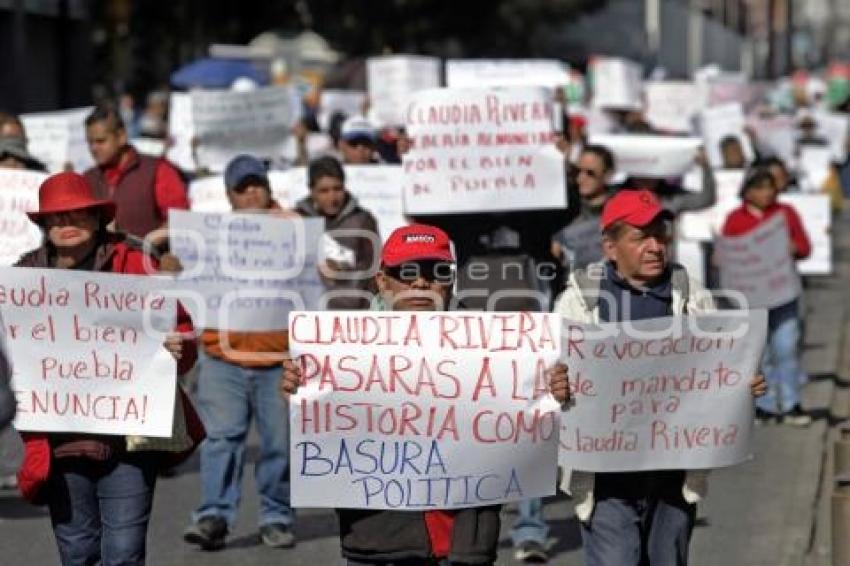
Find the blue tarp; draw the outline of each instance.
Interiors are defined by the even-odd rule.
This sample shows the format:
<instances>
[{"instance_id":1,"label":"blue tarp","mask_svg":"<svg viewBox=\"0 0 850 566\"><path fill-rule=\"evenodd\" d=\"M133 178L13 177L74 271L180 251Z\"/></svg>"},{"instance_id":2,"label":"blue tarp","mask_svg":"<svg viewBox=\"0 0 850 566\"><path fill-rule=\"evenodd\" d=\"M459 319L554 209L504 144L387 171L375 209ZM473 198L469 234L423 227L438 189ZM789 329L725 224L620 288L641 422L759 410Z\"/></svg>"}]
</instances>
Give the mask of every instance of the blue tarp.
<instances>
[{"instance_id":1,"label":"blue tarp","mask_svg":"<svg viewBox=\"0 0 850 566\"><path fill-rule=\"evenodd\" d=\"M268 74L262 72L254 65L250 61L233 59L203 58L183 66L171 75L171 86L184 89L195 88L229 88L236 78L245 77L251 79L261 86L268 84L269 80Z\"/></svg>"}]
</instances>

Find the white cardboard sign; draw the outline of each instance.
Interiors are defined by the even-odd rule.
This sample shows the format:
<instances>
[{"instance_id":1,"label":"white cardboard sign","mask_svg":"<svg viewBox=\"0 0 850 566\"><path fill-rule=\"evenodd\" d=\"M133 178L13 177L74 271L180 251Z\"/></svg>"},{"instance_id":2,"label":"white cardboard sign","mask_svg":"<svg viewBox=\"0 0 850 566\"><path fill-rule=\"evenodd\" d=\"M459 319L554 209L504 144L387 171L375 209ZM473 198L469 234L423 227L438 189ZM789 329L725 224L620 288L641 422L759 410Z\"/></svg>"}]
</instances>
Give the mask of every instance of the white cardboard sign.
<instances>
[{"instance_id":1,"label":"white cardboard sign","mask_svg":"<svg viewBox=\"0 0 850 566\"><path fill-rule=\"evenodd\" d=\"M179 258L183 268L175 284L180 292L182 302L191 313L197 327L237 331L266 331L286 329L289 311L318 307L325 288L319 276L319 244L325 223L321 219L281 218L271 214L201 213L171 209L169 213L169 234L172 252Z\"/></svg>"},{"instance_id":2,"label":"white cardboard sign","mask_svg":"<svg viewBox=\"0 0 850 566\"><path fill-rule=\"evenodd\" d=\"M784 214L775 214L772 218L762 223L750 232L739 236L719 236L716 241L716 252L720 273L721 288L741 292L747 300L747 308L772 308L786 304L798 297L801 292L801 282L789 249L789 236Z\"/></svg>"},{"instance_id":3,"label":"white cardboard sign","mask_svg":"<svg viewBox=\"0 0 850 566\"><path fill-rule=\"evenodd\" d=\"M475 507L550 495L555 492L559 405L547 391L545 370L556 362L560 349L560 320L555 315L534 313L365 312L294 312L290 318L290 352L302 371L302 385L290 401L292 506L422 510Z\"/></svg>"},{"instance_id":4,"label":"white cardboard sign","mask_svg":"<svg viewBox=\"0 0 850 566\"><path fill-rule=\"evenodd\" d=\"M70 164L76 172L81 173L94 165L86 140L85 118L94 110L90 107L46 112L24 114L20 116L25 128L28 141L28 148L31 153L45 164L49 172L54 173L63 171L66 164Z\"/></svg>"},{"instance_id":5,"label":"white cardboard sign","mask_svg":"<svg viewBox=\"0 0 850 566\"><path fill-rule=\"evenodd\" d=\"M512 87L503 89L438 89L417 93L410 98L405 114L407 132L414 146L403 158L405 212L409 215L561 208L566 207L566 187L564 157L554 146L554 107L551 95L546 89L535 87Z\"/></svg>"},{"instance_id":6,"label":"white cardboard sign","mask_svg":"<svg viewBox=\"0 0 850 566\"><path fill-rule=\"evenodd\" d=\"M40 246L43 236L38 226L30 221L25 212L38 210L38 191L40 186L47 177L44 173L32 171L12 169L0 169L0 265L11 265L17 261L21 255Z\"/></svg>"},{"instance_id":7,"label":"white cardboard sign","mask_svg":"<svg viewBox=\"0 0 850 566\"><path fill-rule=\"evenodd\" d=\"M194 126L192 119L192 106L190 93L172 92L170 96L168 128L171 145L167 148L166 157L179 168L185 171L194 171L197 167L193 154L192 145L192 139L195 135Z\"/></svg>"},{"instance_id":8,"label":"white cardboard sign","mask_svg":"<svg viewBox=\"0 0 850 566\"><path fill-rule=\"evenodd\" d=\"M738 103L729 103L704 109L701 114L701 127L706 151L709 161L713 167L724 167L721 149L721 142L729 136L737 138L741 145L747 162L754 160L754 152L749 138L745 132L745 120L742 105Z\"/></svg>"},{"instance_id":9,"label":"white cardboard sign","mask_svg":"<svg viewBox=\"0 0 850 566\"><path fill-rule=\"evenodd\" d=\"M619 134L595 135L590 137L590 143L604 146L614 152L617 172L637 177L678 177L684 175L694 164L698 148L702 145L702 139L693 137L683 137Z\"/></svg>"},{"instance_id":10,"label":"white cardboard sign","mask_svg":"<svg viewBox=\"0 0 850 566\"><path fill-rule=\"evenodd\" d=\"M283 87L272 86L246 92L234 91L193 90L190 94L194 134L198 139L197 158L199 164L219 173L232 158L240 154L247 154L262 158L273 158L282 154L285 140L289 135L291 126L299 110L292 107L293 99L291 91Z\"/></svg>"},{"instance_id":11,"label":"white cardboard sign","mask_svg":"<svg viewBox=\"0 0 850 566\"><path fill-rule=\"evenodd\" d=\"M749 384L757 369L766 334L766 311L749 311L744 313L702 315L698 317L672 317L594 326L567 322L564 338L564 360L570 370L570 387L575 403L562 414L559 459L559 464L567 469L595 472L714 468L733 465L746 460L751 453L753 403Z\"/></svg>"},{"instance_id":12,"label":"white cardboard sign","mask_svg":"<svg viewBox=\"0 0 850 566\"><path fill-rule=\"evenodd\" d=\"M679 81L652 81L645 84L646 109L646 117L650 124L656 128L676 132L684 132L691 133L694 129L694 119L701 109L698 87L693 82Z\"/></svg>"},{"instance_id":13,"label":"white cardboard sign","mask_svg":"<svg viewBox=\"0 0 850 566\"><path fill-rule=\"evenodd\" d=\"M404 124L404 112L407 105L407 98L413 93L441 86L441 61L437 58L421 56L400 55L398 56L372 57L367 60L367 77L370 106L370 113L383 125L394 126Z\"/></svg>"},{"instance_id":14,"label":"white cardboard sign","mask_svg":"<svg viewBox=\"0 0 850 566\"><path fill-rule=\"evenodd\" d=\"M591 69L593 89L592 105L597 108L637 110L642 108L642 99L643 85L642 81L643 71L641 66L637 63L624 59L604 57L597 57L591 63Z\"/></svg>"},{"instance_id":15,"label":"white cardboard sign","mask_svg":"<svg viewBox=\"0 0 850 566\"><path fill-rule=\"evenodd\" d=\"M168 291L171 281L152 277L48 269L2 268L0 279L0 312L5 323L8 348L14 370L12 383L18 405L15 427L19 430L167 437L171 435L176 388L176 362L163 345L164 335L175 327L176 303Z\"/></svg>"},{"instance_id":16,"label":"white cardboard sign","mask_svg":"<svg viewBox=\"0 0 850 566\"><path fill-rule=\"evenodd\" d=\"M450 88L470 88L516 86L540 86L552 88L564 86L569 80L569 67L561 61L546 59L455 59L446 61L446 85Z\"/></svg>"}]
</instances>

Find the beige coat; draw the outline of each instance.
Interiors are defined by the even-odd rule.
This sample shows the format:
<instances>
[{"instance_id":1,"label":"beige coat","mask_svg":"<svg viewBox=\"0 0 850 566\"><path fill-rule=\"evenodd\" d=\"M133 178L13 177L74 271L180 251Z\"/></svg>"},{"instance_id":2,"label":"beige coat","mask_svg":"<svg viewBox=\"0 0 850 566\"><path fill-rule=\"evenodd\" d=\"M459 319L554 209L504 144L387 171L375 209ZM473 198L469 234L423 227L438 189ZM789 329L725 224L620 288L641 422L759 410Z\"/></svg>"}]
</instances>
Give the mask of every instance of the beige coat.
<instances>
[{"instance_id":1,"label":"beige coat","mask_svg":"<svg viewBox=\"0 0 850 566\"><path fill-rule=\"evenodd\" d=\"M557 298L554 312L569 320L590 324L600 322L598 306L589 297L598 296L599 278L604 272L603 264L592 264L585 270L577 270L571 274L566 290ZM674 270L672 296L672 311L674 315L706 313L715 311L716 307L710 294L697 282L689 277L681 266L675 266L673 270L680 269L680 277L676 277ZM577 502L575 509L577 517L582 521L588 521L594 509L594 498L593 494L595 478L593 473L574 470L563 470L562 490L570 494ZM683 489L684 500L694 504L707 494L707 471L701 470L687 471ZM687 285L676 283L682 276L687 278ZM683 291L687 287L687 298Z\"/></svg>"}]
</instances>

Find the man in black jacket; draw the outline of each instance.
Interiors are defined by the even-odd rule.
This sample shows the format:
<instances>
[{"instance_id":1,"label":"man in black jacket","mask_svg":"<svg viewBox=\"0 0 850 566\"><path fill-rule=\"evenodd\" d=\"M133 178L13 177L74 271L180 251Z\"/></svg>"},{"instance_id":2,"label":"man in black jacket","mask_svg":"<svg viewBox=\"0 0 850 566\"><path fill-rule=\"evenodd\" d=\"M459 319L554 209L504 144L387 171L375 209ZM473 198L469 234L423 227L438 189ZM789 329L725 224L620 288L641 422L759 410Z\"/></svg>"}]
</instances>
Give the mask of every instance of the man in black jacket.
<instances>
[{"instance_id":1,"label":"man in black jacket","mask_svg":"<svg viewBox=\"0 0 850 566\"><path fill-rule=\"evenodd\" d=\"M493 564L496 559L500 527L499 513L500 505L423 512L358 509L337 509L342 553L350 566L415 566L484 565ZM379 293L372 305L374 310L417 311L446 310L451 297L454 260L448 235L439 228L421 224L414 224L394 231L384 245L381 257L381 267L375 278ZM568 399L567 367L558 363L548 374L550 391L561 404ZM295 394L301 380L300 370L292 360L285 360L281 389L285 396Z\"/></svg>"}]
</instances>

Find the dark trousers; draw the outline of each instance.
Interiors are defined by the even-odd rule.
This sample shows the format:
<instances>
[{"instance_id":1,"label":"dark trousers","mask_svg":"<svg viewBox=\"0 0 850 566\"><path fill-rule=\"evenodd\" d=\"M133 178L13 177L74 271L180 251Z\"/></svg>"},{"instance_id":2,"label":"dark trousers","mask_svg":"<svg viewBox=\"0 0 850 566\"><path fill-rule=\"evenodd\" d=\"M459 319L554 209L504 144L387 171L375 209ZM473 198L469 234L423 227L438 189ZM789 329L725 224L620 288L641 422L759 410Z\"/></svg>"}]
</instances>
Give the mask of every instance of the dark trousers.
<instances>
[{"instance_id":1,"label":"dark trousers","mask_svg":"<svg viewBox=\"0 0 850 566\"><path fill-rule=\"evenodd\" d=\"M696 505L687 503L681 493L684 476L683 472L640 472L642 473L598 474L595 507L590 519L581 525L585 566L686 566L688 562L688 548L696 516Z\"/></svg>"}]
</instances>

